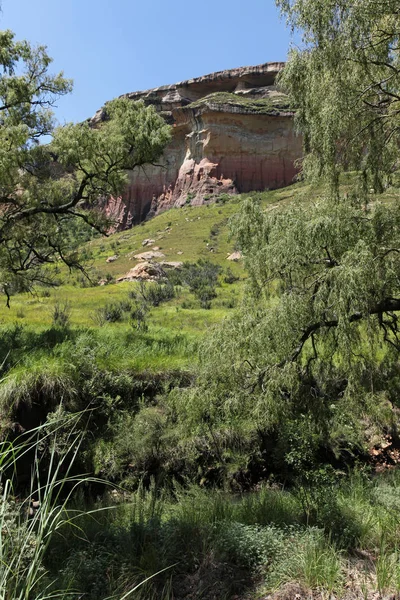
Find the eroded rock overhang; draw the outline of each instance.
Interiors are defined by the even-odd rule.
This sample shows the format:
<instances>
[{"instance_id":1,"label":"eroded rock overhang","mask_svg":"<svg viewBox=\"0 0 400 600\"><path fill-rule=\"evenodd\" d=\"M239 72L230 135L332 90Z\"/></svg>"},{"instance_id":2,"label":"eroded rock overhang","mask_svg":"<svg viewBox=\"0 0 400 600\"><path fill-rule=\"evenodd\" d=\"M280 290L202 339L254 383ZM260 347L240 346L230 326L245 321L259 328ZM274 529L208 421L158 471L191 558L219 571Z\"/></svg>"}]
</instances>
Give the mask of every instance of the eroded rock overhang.
<instances>
[{"instance_id":1,"label":"eroded rock overhang","mask_svg":"<svg viewBox=\"0 0 400 600\"><path fill-rule=\"evenodd\" d=\"M289 185L296 175L295 161L301 156L302 146L301 139L294 133L293 116L286 96L276 84L276 78L285 63L275 62L223 71L174 84L124 95L133 101L140 100L152 105L173 127L172 138L157 166L149 165L129 173L129 184L123 197L109 200L107 211L116 221L118 229L129 227L144 220L148 216L175 206L211 202L221 195L272 189ZM105 111L101 108L92 119L93 125L104 119Z\"/></svg>"}]
</instances>

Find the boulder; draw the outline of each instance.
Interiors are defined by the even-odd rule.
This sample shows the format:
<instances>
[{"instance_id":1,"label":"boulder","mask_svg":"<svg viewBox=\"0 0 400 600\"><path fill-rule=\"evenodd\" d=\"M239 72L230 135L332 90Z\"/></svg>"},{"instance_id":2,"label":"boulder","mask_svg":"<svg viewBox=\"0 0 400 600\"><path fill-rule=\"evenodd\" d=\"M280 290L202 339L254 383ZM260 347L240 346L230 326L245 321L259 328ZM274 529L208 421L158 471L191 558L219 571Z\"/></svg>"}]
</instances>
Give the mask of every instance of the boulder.
<instances>
[{"instance_id":1,"label":"boulder","mask_svg":"<svg viewBox=\"0 0 400 600\"><path fill-rule=\"evenodd\" d=\"M161 280L166 278L166 274L164 270L160 264L156 263L147 262L143 262L138 264L129 271L123 276L116 279L117 283L121 282L130 281L156 281Z\"/></svg>"},{"instance_id":2,"label":"boulder","mask_svg":"<svg viewBox=\"0 0 400 600\"><path fill-rule=\"evenodd\" d=\"M164 261L160 263L161 266L166 269L171 269L180 270L183 266L183 262L175 261Z\"/></svg>"},{"instance_id":3,"label":"boulder","mask_svg":"<svg viewBox=\"0 0 400 600\"><path fill-rule=\"evenodd\" d=\"M107 263L111 263L116 261L118 259L118 255L115 255L108 257L106 260Z\"/></svg>"},{"instance_id":4,"label":"boulder","mask_svg":"<svg viewBox=\"0 0 400 600\"><path fill-rule=\"evenodd\" d=\"M239 251L237 251L231 254L227 257L227 260L236 262L242 259L242 253Z\"/></svg>"},{"instance_id":5,"label":"boulder","mask_svg":"<svg viewBox=\"0 0 400 600\"><path fill-rule=\"evenodd\" d=\"M155 243L155 240L153 239L146 239L142 241L142 246L148 246Z\"/></svg>"},{"instance_id":6,"label":"boulder","mask_svg":"<svg viewBox=\"0 0 400 600\"><path fill-rule=\"evenodd\" d=\"M142 261L149 261L155 259L165 258L165 256L162 252L158 251L154 251L152 250L135 255L131 258Z\"/></svg>"}]
</instances>

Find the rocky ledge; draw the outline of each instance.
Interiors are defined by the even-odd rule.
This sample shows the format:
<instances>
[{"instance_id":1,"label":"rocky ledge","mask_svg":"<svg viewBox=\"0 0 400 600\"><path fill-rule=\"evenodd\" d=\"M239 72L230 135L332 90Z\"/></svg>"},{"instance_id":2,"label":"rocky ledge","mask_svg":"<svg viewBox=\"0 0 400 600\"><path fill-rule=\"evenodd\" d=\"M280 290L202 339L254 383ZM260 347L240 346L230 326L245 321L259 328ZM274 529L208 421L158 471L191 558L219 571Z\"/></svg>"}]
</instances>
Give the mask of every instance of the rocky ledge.
<instances>
[{"instance_id":1,"label":"rocky ledge","mask_svg":"<svg viewBox=\"0 0 400 600\"><path fill-rule=\"evenodd\" d=\"M147 217L172 207L187 204L197 205L212 201L222 194L233 194L277 188L291 184L296 174L295 162L301 155L301 139L295 135L291 110L287 98L275 84L276 76L285 64L275 62L223 71L171 85L124 95L133 101L140 100L153 105L173 127L173 135L158 166L150 165L129 174L129 184L123 197L109 199L106 210L115 221L117 229L127 228L142 221ZM106 114L103 107L91 118L94 125L103 120Z\"/></svg>"}]
</instances>

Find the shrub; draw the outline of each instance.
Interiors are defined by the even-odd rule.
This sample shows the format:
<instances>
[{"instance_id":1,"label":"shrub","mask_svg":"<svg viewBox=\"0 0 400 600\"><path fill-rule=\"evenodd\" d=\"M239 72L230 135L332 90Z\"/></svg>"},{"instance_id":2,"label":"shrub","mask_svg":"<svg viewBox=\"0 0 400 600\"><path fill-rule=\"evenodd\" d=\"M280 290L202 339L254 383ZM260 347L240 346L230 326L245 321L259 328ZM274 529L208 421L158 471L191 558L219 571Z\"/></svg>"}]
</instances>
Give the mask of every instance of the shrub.
<instances>
[{"instance_id":1,"label":"shrub","mask_svg":"<svg viewBox=\"0 0 400 600\"><path fill-rule=\"evenodd\" d=\"M255 525L246 525L236 522L224 522L217 535L217 547L222 559L228 560L239 566L245 566L248 568L253 568L260 565L266 565L272 562L283 550L283 532L273 527L262 527Z\"/></svg>"},{"instance_id":2,"label":"shrub","mask_svg":"<svg viewBox=\"0 0 400 600\"><path fill-rule=\"evenodd\" d=\"M65 302L61 303L62 302L57 301L53 307L52 318L52 325L64 328L68 327L70 322L71 308L69 303Z\"/></svg>"},{"instance_id":3,"label":"shrub","mask_svg":"<svg viewBox=\"0 0 400 600\"><path fill-rule=\"evenodd\" d=\"M131 483L137 484L143 476L148 479L149 474L156 473L165 457L166 443L168 437L166 425L167 419L161 408L153 406L142 406L141 410L136 415L129 411L120 411L110 425L113 435L112 443L108 443L101 439L96 446L95 459L97 472L110 479L123 479L129 474Z\"/></svg>"},{"instance_id":4,"label":"shrub","mask_svg":"<svg viewBox=\"0 0 400 600\"><path fill-rule=\"evenodd\" d=\"M218 235L219 231L219 226L216 222L215 224L213 224L210 230L210 237L216 237Z\"/></svg>"},{"instance_id":5,"label":"shrub","mask_svg":"<svg viewBox=\"0 0 400 600\"><path fill-rule=\"evenodd\" d=\"M130 313L130 322L132 327L136 329L144 332L148 330L147 317L149 310L148 305L144 302L134 305Z\"/></svg>"},{"instance_id":6,"label":"shrub","mask_svg":"<svg viewBox=\"0 0 400 600\"><path fill-rule=\"evenodd\" d=\"M217 297L217 295L215 291L215 287L208 285L203 285L196 289L194 293L198 299L200 303L200 307L204 309L211 309L211 300Z\"/></svg>"},{"instance_id":7,"label":"shrub","mask_svg":"<svg viewBox=\"0 0 400 600\"><path fill-rule=\"evenodd\" d=\"M208 309L211 307L211 300L217 296L215 290L218 280L219 273L221 272L221 267L207 260L200 259L197 263L184 263L182 269L172 272L168 277L171 284L188 286L190 290L200 302L200 307Z\"/></svg>"},{"instance_id":8,"label":"shrub","mask_svg":"<svg viewBox=\"0 0 400 600\"><path fill-rule=\"evenodd\" d=\"M130 298L140 303L144 303L154 307L158 307L161 303L166 302L172 299L176 296L174 285L170 280L167 283L155 282L150 283L140 282L138 287L132 289L129 293Z\"/></svg>"},{"instance_id":9,"label":"shrub","mask_svg":"<svg viewBox=\"0 0 400 600\"><path fill-rule=\"evenodd\" d=\"M122 321L124 312L123 308L120 304L114 303L109 303L105 306L98 309L92 313L91 317L94 323L99 326L102 326L106 323L113 323Z\"/></svg>"},{"instance_id":10,"label":"shrub","mask_svg":"<svg viewBox=\"0 0 400 600\"><path fill-rule=\"evenodd\" d=\"M228 284L232 284L238 281L241 278L235 275L230 267L227 267L225 270L223 278L224 282Z\"/></svg>"}]
</instances>

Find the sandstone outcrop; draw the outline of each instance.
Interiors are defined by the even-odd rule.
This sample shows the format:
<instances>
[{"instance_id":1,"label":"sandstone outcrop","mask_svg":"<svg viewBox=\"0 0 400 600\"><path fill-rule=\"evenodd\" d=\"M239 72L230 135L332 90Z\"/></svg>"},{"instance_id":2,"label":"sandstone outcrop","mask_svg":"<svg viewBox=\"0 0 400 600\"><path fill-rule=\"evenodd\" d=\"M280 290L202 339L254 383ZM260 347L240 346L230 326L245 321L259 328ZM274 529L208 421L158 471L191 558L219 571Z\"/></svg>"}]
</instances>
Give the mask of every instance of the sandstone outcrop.
<instances>
[{"instance_id":1,"label":"sandstone outcrop","mask_svg":"<svg viewBox=\"0 0 400 600\"><path fill-rule=\"evenodd\" d=\"M137 281L157 281L162 280L166 278L166 274L163 268L157 263L145 262L141 262L134 267L128 272L124 276L117 278L116 282L118 283L122 282Z\"/></svg>"},{"instance_id":2,"label":"sandstone outcrop","mask_svg":"<svg viewBox=\"0 0 400 600\"><path fill-rule=\"evenodd\" d=\"M179 261L162 261L160 264L164 269L181 270L183 266L183 262Z\"/></svg>"},{"instance_id":3,"label":"sandstone outcrop","mask_svg":"<svg viewBox=\"0 0 400 600\"><path fill-rule=\"evenodd\" d=\"M165 280L167 276L166 270L180 270L184 263L177 261L163 261L161 262L141 262L131 269L124 275L120 277L116 280L117 283L129 281L156 281Z\"/></svg>"},{"instance_id":4,"label":"sandstone outcrop","mask_svg":"<svg viewBox=\"0 0 400 600\"><path fill-rule=\"evenodd\" d=\"M239 251L235 251L234 253L230 254L227 258L227 260L235 262L237 262L242 259L242 253Z\"/></svg>"},{"instance_id":5,"label":"sandstone outcrop","mask_svg":"<svg viewBox=\"0 0 400 600\"><path fill-rule=\"evenodd\" d=\"M289 110L287 98L275 85L275 78L285 63L267 63L261 65L223 71L171 85L125 95L132 100L141 100L154 106L173 127L172 139L157 165L149 165L129 173L129 184L122 198L111 198L107 204L106 211L116 222L118 229L127 228L163 210L188 204L197 205L210 201L223 194L231 194L277 188L290 184L296 174L295 161L301 157L302 146L300 138L295 135L293 124L293 113ZM94 125L102 121L106 115L104 107L91 119Z\"/></svg>"},{"instance_id":6,"label":"sandstone outcrop","mask_svg":"<svg viewBox=\"0 0 400 600\"><path fill-rule=\"evenodd\" d=\"M132 259L143 261L147 261L156 259L165 258L165 256L162 252L151 250L153 251L149 251L138 254L132 256Z\"/></svg>"}]
</instances>

